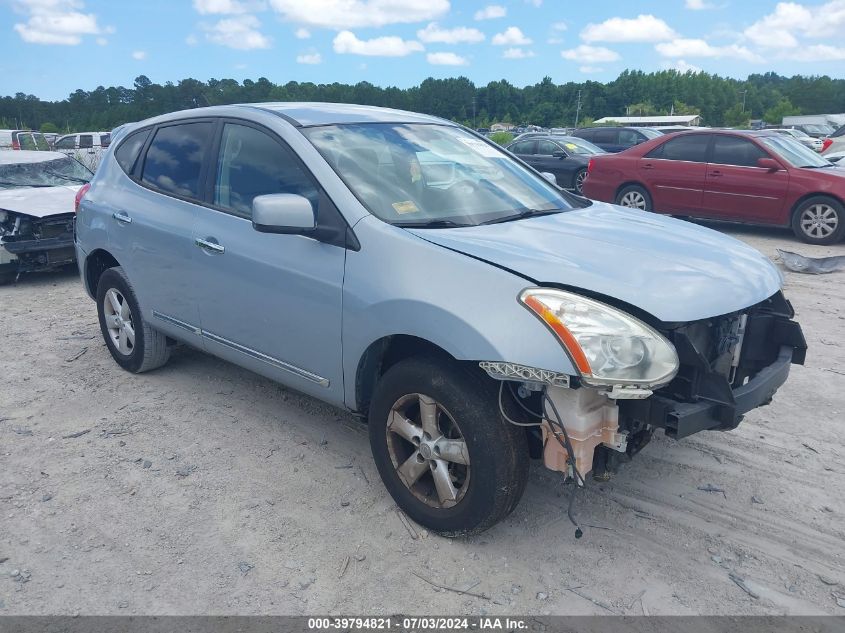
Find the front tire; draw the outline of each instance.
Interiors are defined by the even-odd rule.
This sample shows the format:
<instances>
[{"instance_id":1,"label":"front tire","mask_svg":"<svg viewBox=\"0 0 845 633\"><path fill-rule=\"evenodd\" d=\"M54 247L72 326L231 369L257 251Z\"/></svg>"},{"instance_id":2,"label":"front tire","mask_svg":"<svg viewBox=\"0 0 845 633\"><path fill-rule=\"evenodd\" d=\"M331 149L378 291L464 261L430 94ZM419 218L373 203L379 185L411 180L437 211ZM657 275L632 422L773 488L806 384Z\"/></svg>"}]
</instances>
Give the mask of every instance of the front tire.
<instances>
[{"instance_id":1,"label":"front tire","mask_svg":"<svg viewBox=\"0 0 845 633\"><path fill-rule=\"evenodd\" d=\"M144 319L134 291L122 268L117 267L106 270L100 277L97 288L97 301L99 321L102 334L112 356L119 365L128 371L135 373L142 373L159 367L165 364L169 358L170 352L165 335L151 328Z\"/></svg>"},{"instance_id":2,"label":"front tire","mask_svg":"<svg viewBox=\"0 0 845 633\"><path fill-rule=\"evenodd\" d=\"M652 211L652 201L650 196L646 189L639 185L629 185L622 188L618 193L615 200L615 204L625 207L638 209L645 211Z\"/></svg>"},{"instance_id":3,"label":"front tire","mask_svg":"<svg viewBox=\"0 0 845 633\"><path fill-rule=\"evenodd\" d=\"M385 486L400 508L415 521L433 531L449 537L478 533L489 528L509 514L516 506L526 486L529 466L529 453L524 430L507 423L498 410L496 389L489 378L446 358L415 357L400 362L389 369L377 384L369 412L369 436L375 462Z\"/></svg>"},{"instance_id":4,"label":"front tire","mask_svg":"<svg viewBox=\"0 0 845 633\"><path fill-rule=\"evenodd\" d=\"M583 195L583 185L585 180L587 176L587 169L580 169L573 175L573 188L575 192L579 195Z\"/></svg>"},{"instance_id":5,"label":"front tire","mask_svg":"<svg viewBox=\"0 0 845 633\"><path fill-rule=\"evenodd\" d=\"M798 238L810 244L825 245L835 243L842 239L845 229L845 207L837 200L824 196L814 196L802 202L793 213L792 226L793 231Z\"/></svg>"}]
</instances>

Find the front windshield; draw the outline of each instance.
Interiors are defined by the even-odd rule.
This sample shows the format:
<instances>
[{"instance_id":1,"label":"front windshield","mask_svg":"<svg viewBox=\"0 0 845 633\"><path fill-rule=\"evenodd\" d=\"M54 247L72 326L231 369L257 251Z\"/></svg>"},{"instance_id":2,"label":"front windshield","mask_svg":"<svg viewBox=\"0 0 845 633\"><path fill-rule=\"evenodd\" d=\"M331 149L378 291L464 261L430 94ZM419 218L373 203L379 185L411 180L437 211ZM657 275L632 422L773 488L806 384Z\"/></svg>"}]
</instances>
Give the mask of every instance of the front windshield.
<instances>
[{"instance_id":1,"label":"front windshield","mask_svg":"<svg viewBox=\"0 0 845 633\"><path fill-rule=\"evenodd\" d=\"M808 167L813 168L828 167L832 165L829 162L793 138L786 136L766 136L759 139L768 148L791 165L795 167Z\"/></svg>"},{"instance_id":2,"label":"front windshield","mask_svg":"<svg viewBox=\"0 0 845 633\"><path fill-rule=\"evenodd\" d=\"M0 164L0 189L7 189L21 187L43 187L62 186L83 184L89 182L93 176L92 172L77 161L69 157L65 157L46 161L5 164Z\"/></svg>"},{"instance_id":3,"label":"front windshield","mask_svg":"<svg viewBox=\"0 0 845 633\"><path fill-rule=\"evenodd\" d=\"M604 150L590 142L580 138L574 137L565 137L560 139L556 139L568 152L572 154L589 156L608 153L604 151Z\"/></svg>"},{"instance_id":4,"label":"front windshield","mask_svg":"<svg viewBox=\"0 0 845 633\"><path fill-rule=\"evenodd\" d=\"M457 127L443 125L378 123L325 126L307 128L302 131L362 203L375 215L386 222L402 226L463 226L514 219L530 214L556 212L573 208L566 196L553 185L513 160L497 147Z\"/></svg>"}]
</instances>

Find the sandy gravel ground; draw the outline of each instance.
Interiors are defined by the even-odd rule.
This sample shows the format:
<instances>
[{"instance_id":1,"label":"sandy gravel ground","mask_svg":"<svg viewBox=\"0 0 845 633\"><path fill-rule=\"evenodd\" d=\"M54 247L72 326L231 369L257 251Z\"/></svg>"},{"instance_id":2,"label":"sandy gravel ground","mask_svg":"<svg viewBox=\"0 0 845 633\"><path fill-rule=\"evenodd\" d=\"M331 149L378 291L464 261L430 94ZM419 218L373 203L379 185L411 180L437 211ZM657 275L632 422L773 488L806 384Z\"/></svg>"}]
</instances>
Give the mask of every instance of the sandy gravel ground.
<instances>
[{"instance_id":1,"label":"sandy gravel ground","mask_svg":"<svg viewBox=\"0 0 845 633\"><path fill-rule=\"evenodd\" d=\"M752 412L736 432L703 433L678 443L660 436L608 484L590 485L579 501L579 516L588 529L578 542L565 515L566 496L559 477L535 463L525 496L511 518L473 540L448 540L403 526L373 467L364 426L351 416L197 351L180 347L166 368L137 377L124 372L112 361L100 337L95 309L72 272L29 276L14 287L0 288L0 377L0 614L309 614L313 613L636 614L845 614L845 272L815 277L787 272L787 288L810 345L806 367L796 367L772 405ZM845 244L816 248L798 243L786 231L718 226L773 256L777 246L814 256L845 254ZM702 492L708 484L725 492ZM743 578L747 592L730 578Z\"/></svg>"}]
</instances>

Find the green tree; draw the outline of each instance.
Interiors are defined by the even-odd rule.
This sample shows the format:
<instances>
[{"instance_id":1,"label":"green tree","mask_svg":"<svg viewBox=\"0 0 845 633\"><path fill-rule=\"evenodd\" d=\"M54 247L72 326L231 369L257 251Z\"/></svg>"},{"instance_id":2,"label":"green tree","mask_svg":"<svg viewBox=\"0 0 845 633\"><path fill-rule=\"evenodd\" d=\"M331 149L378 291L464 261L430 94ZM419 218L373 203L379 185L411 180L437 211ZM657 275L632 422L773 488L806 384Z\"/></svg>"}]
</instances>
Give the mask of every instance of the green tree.
<instances>
[{"instance_id":1,"label":"green tree","mask_svg":"<svg viewBox=\"0 0 845 633\"><path fill-rule=\"evenodd\" d=\"M514 138L513 134L506 132L502 131L491 134L489 138L494 142L500 145L504 146L510 143Z\"/></svg>"},{"instance_id":2,"label":"green tree","mask_svg":"<svg viewBox=\"0 0 845 633\"><path fill-rule=\"evenodd\" d=\"M727 110L724 114L724 124L730 127L747 127L749 122L750 117L747 112L743 111L741 103L737 103Z\"/></svg>"},{"instance_id":3,"label":"green tree","mask_svg":"<svg viewBox=\"0 0 845 633\"><path fill-rule=\"evenodd\" d=\"M59 133L59 129L56 125L51 122L45 122L41 124L40 129L41 133Z\"/></svg>"},{"instance_id":4,"label":"green tree","mask_svg":"<svg viewBox=\"0 0 845 633\"><path fill-rule=\"evenodd\" d=\"M800 108L795 107L788 98L782 98L779 102L765 112L764 119L767 123L774 124L781 124L784 116L788 116L801 114Z\"/></svg>"}]
</instances>

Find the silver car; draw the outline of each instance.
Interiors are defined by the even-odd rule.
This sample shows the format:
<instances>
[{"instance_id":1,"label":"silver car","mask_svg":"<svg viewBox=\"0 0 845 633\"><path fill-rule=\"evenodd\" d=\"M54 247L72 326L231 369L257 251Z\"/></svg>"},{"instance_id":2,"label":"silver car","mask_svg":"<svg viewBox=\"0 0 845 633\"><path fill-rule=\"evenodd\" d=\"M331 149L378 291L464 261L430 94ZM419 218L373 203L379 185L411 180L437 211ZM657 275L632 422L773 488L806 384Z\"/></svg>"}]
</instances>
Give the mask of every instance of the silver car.
<instances>
[{"instance_id":1,"label":"silver car","mask_svg":"<svg viewBox=\"0 0 845 633\"><path fill-rule=\"evenodd\" d=\"M756 250L716 232L675 219L590 201L564 191L495 144L454 123L419 114L355 105L278 103L211 107L166 115L120 129L81 201L76 227L78 261L86 291L95 300L104 339L117 364L134 373L163 366L178 342L191 345L368 419L372 455L386 487L401 508L422 525L445 535L469 534L488 528L514 510L525 488L531 457L562 473L573 492L593 478L605 479L646 444L658 428L677 440L699 431L734 429L747 411L769 402L795 363L803 363L806 344L781 289L780 272Z\"/></svg>"}]
</instances>

